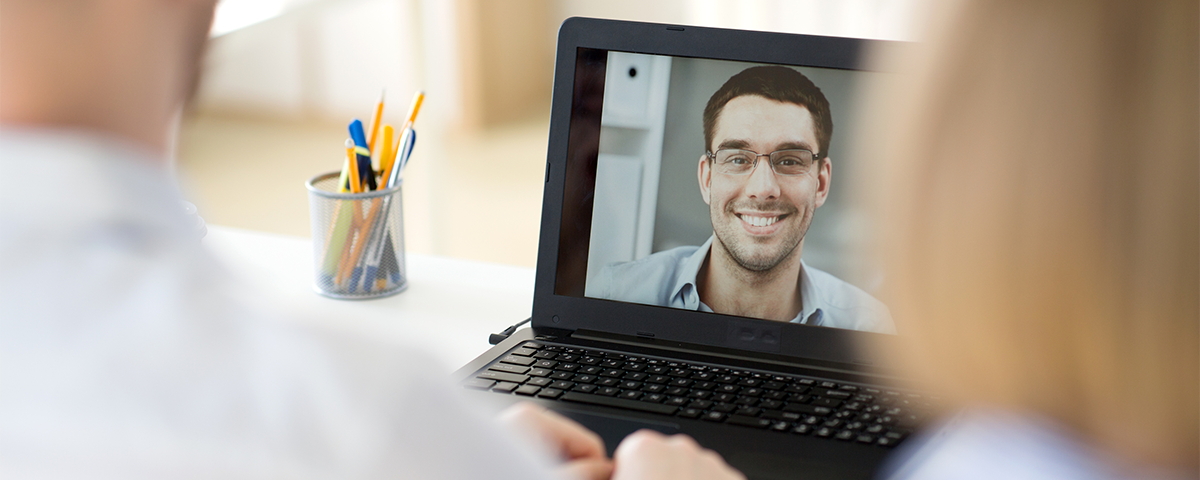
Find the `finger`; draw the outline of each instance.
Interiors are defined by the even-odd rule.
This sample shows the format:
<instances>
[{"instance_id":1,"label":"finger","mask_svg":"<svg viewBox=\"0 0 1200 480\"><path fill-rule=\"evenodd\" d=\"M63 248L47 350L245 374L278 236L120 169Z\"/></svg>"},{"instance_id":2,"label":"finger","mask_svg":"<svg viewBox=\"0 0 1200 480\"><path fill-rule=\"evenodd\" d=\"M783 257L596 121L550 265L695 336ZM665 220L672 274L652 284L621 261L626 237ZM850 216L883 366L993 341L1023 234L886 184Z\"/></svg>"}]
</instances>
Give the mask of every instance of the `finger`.
<instances>
[{"instance_id":1,"label":"finger","mask_svg":"<svg viewBox=\"0 0 1200 480\"><path fill-rule=\"evenodd\" d=\"M554 412L530 403L522 403L511 408L503 414L505 421L517 427L533 431L551 444L565 459L594 458L606 458L604 443L598 435L579 424Z\"/></svg>"},{"instance_id":2,"label":"finger","mask_svg":"<svg viewBox=\"0 0 1200 480\"><path fill-rule=\"evenodd\" d=\"M745 475L724 461L723 457L718 453L709 449L702 449L701 456L709 463L711 468L724 472L722 475L732 479L746 479Z\"/></svg>"},{"instance_id":3,"label":"finger","mask_svg":"<svg viewBox=\"0 0 1200 480\"><path fill-rule=\"evenodd\" d=\"M599 458L586 458L588 459L573 460L563 465L559 470L564 478L572 478L580 480L608 480L611 476L613 472L613 463L607 459Z\"/></svg>"},{"instance_id":4,"label":"finger","mask_svg":"<svg viewBox=\"0 0 1200 480\"><path fill-rule=\"evenodd\" d=\"M659 432L648 429L641 429L625 437L617 447L613 456L615 460L628 455L628 452L633 452L648 449L655 449L660 447L665 443L666 437Z\"/></svg>"},{"instance_id":5,"label":"finger","mask_svg":"<svg viewBox=\"0 0 1200 480\"><path fill-rule=\"evenodd\" d=\"M693 450L701 450L700 445L691 437L685 434L675 434L670 436L667 440L674 445L681 446Z\"/></svg>"},{"instance_id":6,"label":"finger","mask_svg":"<svg viewBox=\"0 0 1200 480\"><path fill-rule=\"evenodd\" d=\"M552 411L543 409L539 417L543 424L544 431L558 442L564 456L569 459L590 458L598 458L603 459L607 458L604 443L600 436L578 423Z\"/></svg>"}]
</instances>

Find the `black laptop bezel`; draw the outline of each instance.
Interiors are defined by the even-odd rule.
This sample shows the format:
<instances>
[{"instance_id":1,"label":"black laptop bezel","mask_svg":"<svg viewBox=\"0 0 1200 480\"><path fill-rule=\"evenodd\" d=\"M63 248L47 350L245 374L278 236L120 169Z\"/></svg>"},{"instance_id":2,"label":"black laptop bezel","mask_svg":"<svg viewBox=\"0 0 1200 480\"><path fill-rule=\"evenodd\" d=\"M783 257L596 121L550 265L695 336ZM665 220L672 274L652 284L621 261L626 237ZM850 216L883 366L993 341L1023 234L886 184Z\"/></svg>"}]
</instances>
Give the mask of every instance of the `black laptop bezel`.
<instances>
[{"instance_id":1,"label":"black laptop bezel","mask_svg":"<svg viewBox=\"0 0 1200 480\"><path fill-rule=\"evenodd\" d=\"M795 324L582 297L555 294L561 234L577 55L579 48L825 68L861 70L861 56L869 48L884 47L895 42L644 23L574 17L566 20L559 29L544 195L532 321L533 328L568 332L580 330L666 342L734 349L742 351L858 367L872 365L874 357L854 347L867 339L886 348L896 340L891 335ZM746 342L748 336L769 340Z\"/></svg>"}]
</instances>

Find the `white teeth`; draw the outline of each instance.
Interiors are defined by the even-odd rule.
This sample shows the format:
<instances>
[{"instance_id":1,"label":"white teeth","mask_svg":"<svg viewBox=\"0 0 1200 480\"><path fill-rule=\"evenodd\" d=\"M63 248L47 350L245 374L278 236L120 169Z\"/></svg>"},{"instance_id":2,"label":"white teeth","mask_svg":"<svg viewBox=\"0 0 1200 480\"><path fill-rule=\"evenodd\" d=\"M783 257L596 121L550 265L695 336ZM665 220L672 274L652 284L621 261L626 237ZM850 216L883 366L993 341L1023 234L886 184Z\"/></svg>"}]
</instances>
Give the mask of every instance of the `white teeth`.
<instances>
[{"instance_id":1,"label":"white teeth","mask_svg":"<svg viewBox=\"0 0 1200 480\"><path fill-rule=\"evenodd\" d=\"M778 216L772 217L743 216L741 217L742 219L753 226L760 227L769 226L776 222L779 218Z\"/></svg>"}]
</instances>

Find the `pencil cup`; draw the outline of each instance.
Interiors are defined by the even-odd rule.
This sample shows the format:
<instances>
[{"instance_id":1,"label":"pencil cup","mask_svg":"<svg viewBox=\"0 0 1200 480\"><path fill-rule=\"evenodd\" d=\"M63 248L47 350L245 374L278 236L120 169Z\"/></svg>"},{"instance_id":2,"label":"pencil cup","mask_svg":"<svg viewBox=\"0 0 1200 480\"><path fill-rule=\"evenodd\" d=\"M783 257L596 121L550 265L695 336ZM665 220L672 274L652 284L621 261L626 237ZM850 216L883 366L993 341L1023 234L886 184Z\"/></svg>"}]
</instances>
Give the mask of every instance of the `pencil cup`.
<instances>
[{"instance_id":1,"label":"pencil cup","mask_svg":"<svg viewBox=\"0 0 1200 480\"><path fill-rule=\"evenodd\" d=\"M339 192L339 172L332 172L314 177L307 182L314 253L314 288L318 294L341 299L364 299L388 296L401 292L407 287L401 187L355 194Z\"/></svg>"}]
</instances>

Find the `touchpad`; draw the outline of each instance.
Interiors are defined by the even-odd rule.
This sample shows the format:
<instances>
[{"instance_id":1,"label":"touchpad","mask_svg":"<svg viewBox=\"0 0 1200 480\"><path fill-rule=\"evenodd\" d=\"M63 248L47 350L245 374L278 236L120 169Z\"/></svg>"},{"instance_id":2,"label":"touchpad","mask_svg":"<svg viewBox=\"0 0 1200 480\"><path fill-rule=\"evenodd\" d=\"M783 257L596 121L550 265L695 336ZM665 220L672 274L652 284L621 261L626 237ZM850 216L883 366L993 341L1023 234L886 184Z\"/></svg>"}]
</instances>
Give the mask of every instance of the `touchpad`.
<instances>
[{"instance_id":1,"label":"touchpad","mask_svg":"<svg viewBox=\"0 0 1200 480\"><path fill-rule=\"evenodd\" d=\"M803 478L815 480L852 479L869 479L874 477L874 470L865 466L837 464L819 460L749 451L737 451L726 455L725 459L728 463L744 473L748 478L758 480L780 480L796 478L798 474L803 474Z\"/></svg>"},{"instance_id":2,"label":"touchpad","mask_svg":"<svg viewBox=\"0 0 1200 480\"><path fill-rule=\"evenodd\" d=\"M565 416L579 423L598 434L604 441L608 455L611 456L616 447L626 436L640 429L651 429L667 435L671 435L679 432L679 425L675 423L650 421L613 415L587 413L572 411L559 411Z\"/></svg>"}]
</instances>

